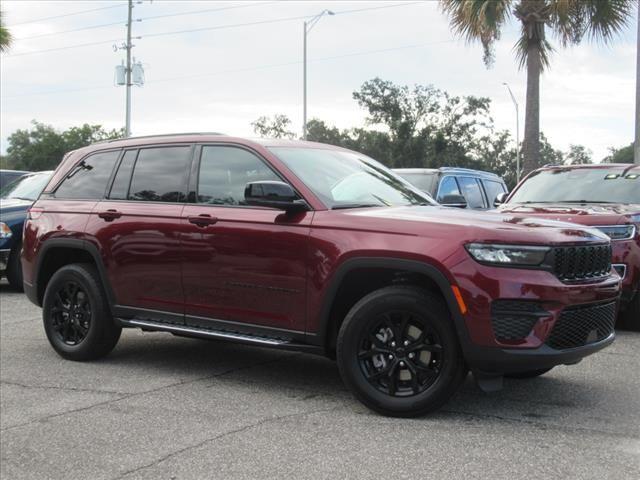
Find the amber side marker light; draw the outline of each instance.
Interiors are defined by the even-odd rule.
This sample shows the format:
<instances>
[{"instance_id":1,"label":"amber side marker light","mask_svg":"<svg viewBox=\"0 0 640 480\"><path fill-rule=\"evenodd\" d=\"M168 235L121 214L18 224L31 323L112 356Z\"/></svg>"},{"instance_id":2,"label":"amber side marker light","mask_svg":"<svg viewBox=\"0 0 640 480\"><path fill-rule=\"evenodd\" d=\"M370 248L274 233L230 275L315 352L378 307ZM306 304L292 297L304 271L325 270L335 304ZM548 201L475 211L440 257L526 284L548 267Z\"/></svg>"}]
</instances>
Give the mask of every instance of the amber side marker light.
<instances>
[{"instance_id":1,"label":"amber side marker light","mask_svg":"<svg viewBox=\"0 0 640 480\"><path fill-rule=\"evenodd\" d=\"M458 304L461 312L462 314L466 314L467 310L467 308L460 291L458 287L454 285L451 286L451 287Z\"/></svg>"}]
</instances>

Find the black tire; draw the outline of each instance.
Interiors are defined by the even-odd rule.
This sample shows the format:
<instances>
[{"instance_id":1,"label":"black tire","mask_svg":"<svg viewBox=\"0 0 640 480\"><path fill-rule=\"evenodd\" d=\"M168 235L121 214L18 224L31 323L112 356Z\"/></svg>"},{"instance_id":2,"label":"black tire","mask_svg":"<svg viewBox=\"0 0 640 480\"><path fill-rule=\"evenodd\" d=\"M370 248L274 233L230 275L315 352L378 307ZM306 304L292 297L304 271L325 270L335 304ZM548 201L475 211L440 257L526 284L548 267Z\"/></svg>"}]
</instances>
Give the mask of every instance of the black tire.
<instances>
[{"instance_id":1,"label":"black tire","mask_svg":"<svg viewBox=\"0 0 640 480\"><path fill-rule=\"evenodd\" d=\"M45 331L50 344L59 355L67 359L77 361L93 360L107 355L117 344L122 330L115 322L110 313L109 305L97 272L94 266L89 264L73 264L62 267L54 273L46 288L43 303L43 319Z\"/></svg>"},{"instance_id":2,"label":"black tire","mask_svg":"<svg viewBox=\"0 0 640 480\"><path fill-rule=\"evenodd\" d=\"M9 283L12 288L17 291L23 291L23 279L21 262L20 260L21 244L17 244L12 250L9 256L6 275Z\"/></svg>"},{"instance_id":3,"label":"black tire","mask_svg":"<svg viewBox=\"0 0 640 480\"><path fill-rule=\"evenodd\" d=\"M384 415L402 417L412 417L424 415L441 407L457 390L467 374L467 370L450 314L442 299L435 294L413 286L391 286L374 291L363 298L350 310L339 331L337 341L337 362L344 383L361 402L371 409ZM394 338L399 339L402 346L394 345Z\"/></svg>"},{"instance_id":4,"label":"black tire","mask_svg":"<svg viewBox=\"0 0 640 480\"><path fill-rule=\"evenodd\" d=\"M550 371L553 367L550 368L540 369L521 372L510 373L503 375L507 378L514 379L530 379L538 377Z\"/></svg>"}]
</instances>

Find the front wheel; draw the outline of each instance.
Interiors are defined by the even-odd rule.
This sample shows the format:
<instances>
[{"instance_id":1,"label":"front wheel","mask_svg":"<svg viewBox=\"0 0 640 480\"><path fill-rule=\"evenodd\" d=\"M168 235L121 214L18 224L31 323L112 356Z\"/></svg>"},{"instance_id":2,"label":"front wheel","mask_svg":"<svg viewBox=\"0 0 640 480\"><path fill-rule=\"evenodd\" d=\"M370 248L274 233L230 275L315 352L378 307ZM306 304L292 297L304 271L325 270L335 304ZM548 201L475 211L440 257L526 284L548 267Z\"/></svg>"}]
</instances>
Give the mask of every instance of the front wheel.
<instances>
[{"instance_id":1,"label":"front wheel","mask_svg":"<svg viewBox=\"0 0 640 480\"><path fill-rule=\"evenodd\" d=\"M72 264L63 267L54 274L46 288L43 304L43 321L46 334L51 345L59 355L67 359L79 361L96 359L105 356L116 346L121 333L121 327L116 324L110 314L109 305L95 267L88 264Z\"/></svg>"},{"instance_id":2,"label":"front wheel","mask_svg":"<svg viewBox=\"0 0 640 480\"><path fill-rule=\"evenodd\" d=\"M349 312L339 331L337 345L337 359L340 372L346 385L361 402L374 411L388 416L409 417L420 416L438 409L453 395L465 377L467 372L451 317L442 299L437 295L416 287L392 286L375 291L361 299Z\"/></svg>"}]
</instances>

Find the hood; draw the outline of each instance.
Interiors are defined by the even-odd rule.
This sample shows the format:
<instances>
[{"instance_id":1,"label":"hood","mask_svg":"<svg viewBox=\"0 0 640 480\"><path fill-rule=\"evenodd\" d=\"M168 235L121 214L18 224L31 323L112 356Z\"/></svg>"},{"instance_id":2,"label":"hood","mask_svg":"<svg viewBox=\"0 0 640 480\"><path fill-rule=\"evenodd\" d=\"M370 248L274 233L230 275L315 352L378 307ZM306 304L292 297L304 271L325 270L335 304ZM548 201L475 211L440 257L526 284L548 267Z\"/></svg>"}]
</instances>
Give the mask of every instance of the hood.
<instances>
[{"instance_id":1,"label":"hood","mask_svg":"<svg viewBox=\"0 0 640 480\"><path fill-rule=\"evenodd\" d=\"M621 223L628 223L631 216L640 214L640 205L636 204L608 204L604 203L594 204L569 204L557 203L551 204L543 203L521 204L515 203L501 205L498 210L500 213L538 217L592 226L607 225L613 225Z\"/></svg>"},{"instance_id":2,"label":"hood","mask_svg":"<svg viewBox=\"0 0 640 480\"><path fill-rule=\"evenodd\" d=\"M353 210L345 210L345 223L351 228L358 225L371 230L453 240L457 242L484 242L541 245L588 243L609 243L609 238L598 230L569 223L522 215L509 214L434 206L415 207L370 208Z\"/></svg>"},{"instance_id":3,"label":"hood","mask_svg":"<svg viewBox=\"0 0 640 480\"><path fill-rule=\"evenodd\" d=\"M27 211L31 206L34 202L30 200L26 200L13 198L7 199L0 199L0 214L3 217L16 213L22 213Z\"/></svg>"}]
</instances>

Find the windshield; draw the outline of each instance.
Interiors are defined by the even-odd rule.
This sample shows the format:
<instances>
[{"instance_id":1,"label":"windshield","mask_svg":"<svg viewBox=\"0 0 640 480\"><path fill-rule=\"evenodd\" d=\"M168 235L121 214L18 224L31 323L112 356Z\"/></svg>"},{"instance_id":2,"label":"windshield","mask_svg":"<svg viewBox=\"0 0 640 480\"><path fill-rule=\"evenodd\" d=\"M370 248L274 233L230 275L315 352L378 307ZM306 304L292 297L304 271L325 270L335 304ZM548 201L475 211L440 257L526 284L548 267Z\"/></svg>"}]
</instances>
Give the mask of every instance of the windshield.
<instances>
[{"instance_id":1,"label":"windshield","mask_svg":"<svg viewBox=\"0 0 640 480\"><path fill-rule=\"evenodd\" d=\"M538 171L530 177L517 189L509 200L509 203L634 203L640 204L640 173L636 168L624 174L621 169L614 169L597 168L593 169L558 169Z\"/></svg>"},{"instance_id":2,"label":"windshield","mask_svg":"<svg viewBox=\"0 0 640 480\"><path fill-rule=\"evenodd\" d=\"M430 205L436 204L421 192L378 162L360 154L336 150L277 147L273 147L269 149L330 208L353 208L371 206L391 206Z\"/></svg>"},{"instance_id":3,"label":"windshield","mask_svg":"<svg viewBox=\"0 0 640 480\"><path fill-rule=\"evenodd\" d=\"M435 189L437 177L437 172L421 172L419 173L415 172L397 171L393 171L398 175L403 178L422 191L431 194Z\"/></svg>"},{"instance_id":4,"label":"windshield","mask_svg":"<svg viewBox=\"0 0 640 480\"><path fill-rule=\"evenodd\" d=\"M26 175L4 187L0 192L0 198L5 199L15 198L35 201L47 184L53 172L43 172L34 174Z\"/></svg>"}]
</instances>

